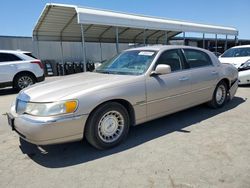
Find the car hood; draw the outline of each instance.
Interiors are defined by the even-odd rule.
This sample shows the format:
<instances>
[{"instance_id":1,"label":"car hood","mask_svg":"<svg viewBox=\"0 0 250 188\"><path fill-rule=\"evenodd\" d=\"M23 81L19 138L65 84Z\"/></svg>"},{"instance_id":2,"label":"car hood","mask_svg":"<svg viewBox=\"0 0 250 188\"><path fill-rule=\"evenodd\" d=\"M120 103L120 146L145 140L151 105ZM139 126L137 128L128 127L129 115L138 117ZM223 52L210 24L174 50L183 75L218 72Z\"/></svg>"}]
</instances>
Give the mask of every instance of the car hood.
<instances>
[{"instance_id":1,"label":"car hood","mask_svg":"<svg viewBox=\"0 0 250 188\"><path fill-rule=\"evenodd\" d=\"M244 63L248 60L250 59L250 56L245 56L247 57L219 57L219 61L222 63L226 63L233 64L236 68L240 67L242 63Z\"/></svg>"},{"instance_id":2,"label":"car hood","mask_svg":"<svg viewBox=\"0 0 250 188\"><path fill-rule=\"evenodd\" d=\"M68 96L75 94L79 92L82 94L92 92L95 94L95 91L109 88L121 85L121 84L126 83L133 82L137 76L125 75L103 74L97 73L93 73L87 72L89 73L81 73L69 76L66 76L54 81L46 81L42 83L36 84L21 91L17 98L25 101L38 102L52 102L67 99L67 95Z\"/></svg>"}]
</instances>

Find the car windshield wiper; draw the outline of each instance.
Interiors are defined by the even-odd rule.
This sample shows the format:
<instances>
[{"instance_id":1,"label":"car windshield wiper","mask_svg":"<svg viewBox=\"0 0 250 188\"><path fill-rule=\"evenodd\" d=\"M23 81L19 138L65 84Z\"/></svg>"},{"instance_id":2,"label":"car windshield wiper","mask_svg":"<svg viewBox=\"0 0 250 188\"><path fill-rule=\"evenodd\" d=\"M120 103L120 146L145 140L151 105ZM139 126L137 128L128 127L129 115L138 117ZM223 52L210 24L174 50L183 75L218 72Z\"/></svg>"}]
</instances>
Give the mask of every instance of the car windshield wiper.
<instances>
[{"instance_id":1,"label":"car windshield wiper","mask_svg":"<svg viewBox=\"0 0 250 188\"><path fill-rule=\"evenodd\" d=\"M108 74L112 74L112 72L105 70L96 70L97 73Z\"/></svg>"},{"instance_id":2,"label":"car windshield wiper","mask_svg":"<svg viewBox=\"0 0 250 188\"><path fill-rule=\"evenodd\" d=\"M103 71L98 73L106 74L110 74L110 72L108 71Z\"/></svg>"},{"instance_id":3,"label":"car windshield wiper","mask_svg":"<svg viewBox=\"0 0 250 188\"><path fill-rule=\"evenodd\" d=\"M129 72L115 71L101 70L96 70L97 73L108 74L124 75L138 75L138 73Z\"/></svg>"}]
</instances>

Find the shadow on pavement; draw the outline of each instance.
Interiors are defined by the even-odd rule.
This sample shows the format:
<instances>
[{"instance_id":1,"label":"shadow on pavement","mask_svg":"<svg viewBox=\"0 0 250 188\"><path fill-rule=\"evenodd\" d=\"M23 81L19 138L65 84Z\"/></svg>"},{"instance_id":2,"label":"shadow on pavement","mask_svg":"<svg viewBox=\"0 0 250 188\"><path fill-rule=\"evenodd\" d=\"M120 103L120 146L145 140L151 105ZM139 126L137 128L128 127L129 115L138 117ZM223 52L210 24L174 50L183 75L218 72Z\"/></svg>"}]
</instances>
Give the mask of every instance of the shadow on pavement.
<instances>
[{"instance_id":1,"label":"shadow on pavement","mask_svg":"<svg viewBox=\"0 0 250 188\"><path fill-rule=\"evenodd\" d=\"M245 84L247 85L239 85L240 88L250 88L250 84Z\"/></svg>"},{"instance_id":2,"label":"shadow on pavement","mask_svg":"<svg viewBox=\"0 0 250 188\"><path fill-rule=\"evenodd\" d=\"M117 153L124 151L142 144L152 140L176 131L181 132L184 134L189 134L190 132L184 129L192 125L200 122L224 112L232 109L236 107L246 101L242 98L236 97L224 107L220 109L212 109L208 108L204 105L202 105L183 111L137 126L131 128L128 136L125 142L118 146L114 148L107 150L101 151L94 148L89 145L86 141L55 145L37 147L37 146L30 144L21 139L20 140L20 148L24 154L27 154L32 160L41 165L45 167L52 168L57 168L70 166L79 164L94 160Z\"/></svg>"},{"instance_id":3,"label":"shadow on pavement","mask_svg":"<svg viewBox=\"0 0 250 188\"><path fill-rule=\"evenodd\" d=\"M6 95L17 94L18 92L18 91L12 88L8 88L4 89L0 89L0 96Z\"/></svg>"}]
</instances>

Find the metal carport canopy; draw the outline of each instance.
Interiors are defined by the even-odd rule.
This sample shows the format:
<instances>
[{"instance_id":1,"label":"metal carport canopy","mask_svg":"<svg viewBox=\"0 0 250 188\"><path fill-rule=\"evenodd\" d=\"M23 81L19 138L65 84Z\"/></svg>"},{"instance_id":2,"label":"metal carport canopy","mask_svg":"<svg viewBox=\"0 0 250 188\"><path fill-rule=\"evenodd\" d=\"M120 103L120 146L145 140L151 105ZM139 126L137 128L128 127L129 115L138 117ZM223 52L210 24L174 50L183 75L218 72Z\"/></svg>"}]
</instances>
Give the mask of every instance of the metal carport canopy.
<instances>
[{"instance_id":1,"label":"metal carport canopy","mask_svg":"<svg viewBox=\"0 0 250 188\"><path fill-rule=\"evenodd\" d=\"M44 9L37 22L33 31L33 36L34 40L45 41L72 41L78 42L82 41L81 25L83 28L85 42L117 42L117 33L119 37L119 43L146 43L152 44L159 43L164 43L164 41L182 32L191 32L215 34L230 35L237 36L238 32L236 28L202 24L172 20L161 18L152 17L111 11L87 8L72 5L56 4L46 4Z\"/></svg>"}]
</instances>

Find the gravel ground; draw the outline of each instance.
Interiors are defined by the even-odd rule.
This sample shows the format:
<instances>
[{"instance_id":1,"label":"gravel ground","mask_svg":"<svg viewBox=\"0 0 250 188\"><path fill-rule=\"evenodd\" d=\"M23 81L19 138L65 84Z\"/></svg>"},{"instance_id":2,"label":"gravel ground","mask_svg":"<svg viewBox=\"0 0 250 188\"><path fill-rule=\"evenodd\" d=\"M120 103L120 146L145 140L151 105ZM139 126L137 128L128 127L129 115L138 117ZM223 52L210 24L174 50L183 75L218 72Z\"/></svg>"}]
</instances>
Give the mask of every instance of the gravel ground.
<instances>
[{"instance_id":1,"label":"gravel ground","mask_svg":"<svg viewBox=\"0 0 250 188\"><path fill-rule=\"evenodd\" d=\"M61 187L155 187L214 187L239 188L250 187L250 100L250 87L240 87L235 98L223 108L218 110L211 109L203 105L199 106L132 128L126 141L116 148L104 151L99 151L93 148L84 141L57 145L38 147L21 140L16 133L11 131L4 114L8 111L10 106L16 95L11 89L0 89L0 183L0 187L23 187L27 188L42 187L46 188Z\"/></svg>"}]
</instances>

